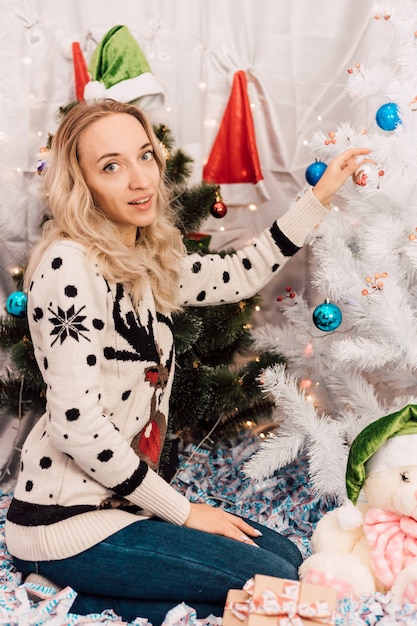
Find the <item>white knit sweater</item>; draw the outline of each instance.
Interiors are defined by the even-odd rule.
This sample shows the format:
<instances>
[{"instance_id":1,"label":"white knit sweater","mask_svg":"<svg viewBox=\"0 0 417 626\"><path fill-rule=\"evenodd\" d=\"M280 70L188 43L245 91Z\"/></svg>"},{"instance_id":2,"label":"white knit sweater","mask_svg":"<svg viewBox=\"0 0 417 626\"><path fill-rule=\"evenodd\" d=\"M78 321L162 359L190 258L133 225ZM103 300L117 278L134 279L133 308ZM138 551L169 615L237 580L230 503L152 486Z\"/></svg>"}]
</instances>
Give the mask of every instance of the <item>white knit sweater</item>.
<instances>
[{"instance_id":1,"label":"white knit sweater","mask_svg":"<svg viewBox=\"0 0 417 626\"><path fill-rule=\"evenodd\" d=\"M174 353L171 318L157 313L150 287L146 291L136 311L122 284L111 284L102 277L98 267L90 267L82 246L70 241L60 241L49 248L34 275L28 296L28 318L37 361L47 386L47 410L31 431L22 449L20 474L6 521L6 539L9 552L21 559L38 561L64 558L77 554L141 518L155 515L175 524L183 525L189 514L189 502L156 472L166 432L170 394L174 372ZM260 290L300 247L309 231L322 219L326 211L309 190L282 218L250 245L230 257L190 255L184 258L181 270L180 292L183 305L211 305L248 298Z\"/></svg>"}]
</instances>

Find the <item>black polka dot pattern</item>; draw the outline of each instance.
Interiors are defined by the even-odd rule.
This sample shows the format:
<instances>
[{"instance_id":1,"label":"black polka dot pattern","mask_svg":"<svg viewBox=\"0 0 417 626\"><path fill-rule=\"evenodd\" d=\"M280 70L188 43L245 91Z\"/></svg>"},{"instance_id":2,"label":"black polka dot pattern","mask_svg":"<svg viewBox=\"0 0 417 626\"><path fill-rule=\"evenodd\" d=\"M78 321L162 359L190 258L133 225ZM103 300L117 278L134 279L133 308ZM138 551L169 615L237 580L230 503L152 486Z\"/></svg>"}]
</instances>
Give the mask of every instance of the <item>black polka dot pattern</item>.
<instances>
[{"instance_id":1,"label":"black polka dot pattern","mask_svg":"<svg viewBox=\"0 0 417 626\"><path fill-rule=\"evenodd\" d=\"M68 421L70 422L78 420L80 416L80 412L79 409L75 408L74 408L67 410L65 413L65 415Z\"/></svg>"},{"instance_id":2,"label":"black polka dot pattern","mask_svg":"<svg viewBox=\"0 0 417 626\"><path fill-rule=\"evenodd\" d=\"M27 505L45 508L44 519L30 524L51 524L61 515L70 516L69 509L96 510L107 500L112 500L112 505L124 506L126 502L118 503L119 498L127 498L146 506L146 489L143 498L139 498L141 485L150 467L157 469L165 436L174 359L172 320L156 311L148 291L138 307L134 307L127 286L104 279L97 266L86 275L85 270L89 261L78 245L65 240L45 256L42 268L31 287L29 320L33 334L33 343L48 388L48 414L44 422L46 434L25 454L19 496ZM294 254L298 248L274 227L254 244L235 254L193 256L184 263L182 276L183 300L202 305L239 301L279 269L282 256ZM61 485L68 485L68 494L61 492ZM77 492L82 494L74 507ZM109 491L118 496L109 498Z\"/></svg>"},{"instance_id":3,"label":"black polka dot pattern","mask_svg":"<svg viewBox=\"0 0 417 626\"><path fill-rule=\"evenodd\" d=\"M70 298L74 298L76 297L78 292L76 287L73 285L67 285L64 290L65 295Z\"/></svg>"},{"instance_id":4,"label":"black polka dot pattern","mask_svg":"<svg viewBox=\"0 0 417 626\"><path fill-rule=\"evenodd\" d=\"M55 270L59 269L62 265L63 262L62 259L63 258L57 257L55 258L54 258L51 264L52 269Z\"/></svg>"},{"instance_id":5,"label":"black polka dot pattern","mask_svg":"<svg viewBox=\"0 0 417 626\"><path fill-rule=\"evenodd\" d=\"M265 284L281 267L281 258L292 256L300 249L280 230L276 221L271 228L266 230L253 243L238 251L226 252L215 255L202 255L194 254L189 257L188 271L190 272L189 281L179 284L183 294L181 303L186 306L202 304L220 304L230 302L236 302L236 298L247 298L252 296L257 284L262 288ZM250 274L246 279L245 273Z\"/></svg>"},{"instance_id":6,"label":"black polka dot pattern","mask_svg":"<svg viewBox=\"0 0 417 626\"><path fill-rule=\"evenodd\" d=\"M39 464L42 469L48 469L51 467L52 463L52 462L51 458L47 457L42 457Z\"/></svg>"},{"instance_id":7,"label":"black polka dot pattern","mask_svg":"<svg viewBox=\"0 0 417 626\"><path fill-rule=\"evenodd\" d=\"M105 449L107 450L104 450L97 455L97 458L99 461L104 463L110 461L110 460L113 456L113 451L109 449Z\"/></svg>"}]
</instances>

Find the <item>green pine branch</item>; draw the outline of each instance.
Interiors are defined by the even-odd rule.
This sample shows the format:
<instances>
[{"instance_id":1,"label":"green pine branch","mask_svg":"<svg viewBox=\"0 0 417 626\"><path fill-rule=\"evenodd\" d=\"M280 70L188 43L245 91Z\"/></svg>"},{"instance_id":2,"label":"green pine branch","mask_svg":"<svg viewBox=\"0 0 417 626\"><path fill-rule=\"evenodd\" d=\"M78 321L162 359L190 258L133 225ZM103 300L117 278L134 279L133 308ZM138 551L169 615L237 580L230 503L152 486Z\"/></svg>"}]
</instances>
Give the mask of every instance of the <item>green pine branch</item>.
<instances>
[{"instance_id":1,"label":"green pine branch","mask_svg":"<svg viewBox=\"0 0 417 626\"><path fill-rule=\"evenodd\" d=\"M29 337L29 330L27 318L20 318L9 315L0 316L0 348L6 352L12 349L16 342L22 340L25 336Z\"/></svg>"},{"instance_id":2,"label":"green pine branch","mask_svg":"<svg viewBox=\"0 0 417 626\"><path fill-rule=\"evenodd\" d=\"M217 185L210 184L203 182L183 191L173 200L173 205L176 210L177 218L177 226L181 231L183 235L190 232L199 231L210 214L210 209L216 201L216 193L219 189Z\"/></svg>"}]
</instances>

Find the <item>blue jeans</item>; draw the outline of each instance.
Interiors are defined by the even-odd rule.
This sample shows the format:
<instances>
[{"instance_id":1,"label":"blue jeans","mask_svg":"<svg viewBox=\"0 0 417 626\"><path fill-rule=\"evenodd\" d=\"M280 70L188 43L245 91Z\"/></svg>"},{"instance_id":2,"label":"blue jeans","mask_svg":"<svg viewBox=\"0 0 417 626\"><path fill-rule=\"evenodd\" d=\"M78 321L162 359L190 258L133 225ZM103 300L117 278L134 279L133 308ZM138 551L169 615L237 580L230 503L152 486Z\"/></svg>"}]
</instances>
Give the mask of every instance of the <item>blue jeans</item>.
<instances>
[{"instance_id":1,"label":"blue jeans","mask_svg":"<svg viewBox=\"0 0 417 626\"><path fill-rule=\"evenodd\" d=\"M254 539L259 548L221 536L168 523L155 519L136 522L82 553L63 560L32 562L13 559L16 568L25 575L36 572L62 587L70 586L78 593L70 612L82 615L99 612L111 608L125 621L132 621L137 617L145 617L155 626L159 626L170 609L183 602L195 609L199 618L205 618L211 613L222 617L227 591L231 588L240 589L248 579L257 573L298 580L298 568L302 560L299 550L291 541L274 531L249 520L249 524L262 531L262 536Z\"/></svg>"}]
</instances>

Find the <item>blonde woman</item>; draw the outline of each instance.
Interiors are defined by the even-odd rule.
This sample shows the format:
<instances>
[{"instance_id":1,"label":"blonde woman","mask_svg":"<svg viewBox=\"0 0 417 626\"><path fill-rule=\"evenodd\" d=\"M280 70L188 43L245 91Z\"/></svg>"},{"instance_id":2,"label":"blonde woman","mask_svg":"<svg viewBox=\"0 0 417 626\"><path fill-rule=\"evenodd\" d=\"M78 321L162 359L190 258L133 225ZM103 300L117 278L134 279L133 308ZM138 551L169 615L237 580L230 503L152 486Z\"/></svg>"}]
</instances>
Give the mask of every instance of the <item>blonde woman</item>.
<instances>
[{"instance_id":1,"label":"blonde woman","mask_svg":"<svg viewBox=\"0 0 417 626\"><path fill-rule=\"evenodd\" d=\"M352 148L333 160L314 189L308 191L289 211L251 245L230 257L186 255L179 232L173 225L164 178L164 161L149 122L137 107L105 100L77 104L63 119L53 139L52 158L45 176L51 216L31 255L26 274L29 323L37 361L47 387L47 410L31 431L22 449L20 474L6 521L6 542L15 564L25 577L36 573L58 586L71 586L78 594L71 610L81 615L113 608L126 622L144 616L157 626L170 608L183 601L195 608L199 617L222 614L228 588L240 588L250 576L259 573L296 579L302 556L287 538L210 505L191 503L158 474L158 463L166 432L175 357L170 314L186 305L208 306L250 297L269 281L302 244L309 231L326 215L328 202L357 167L357 159L369 151Z\"/></svg>"}]
</instances>

